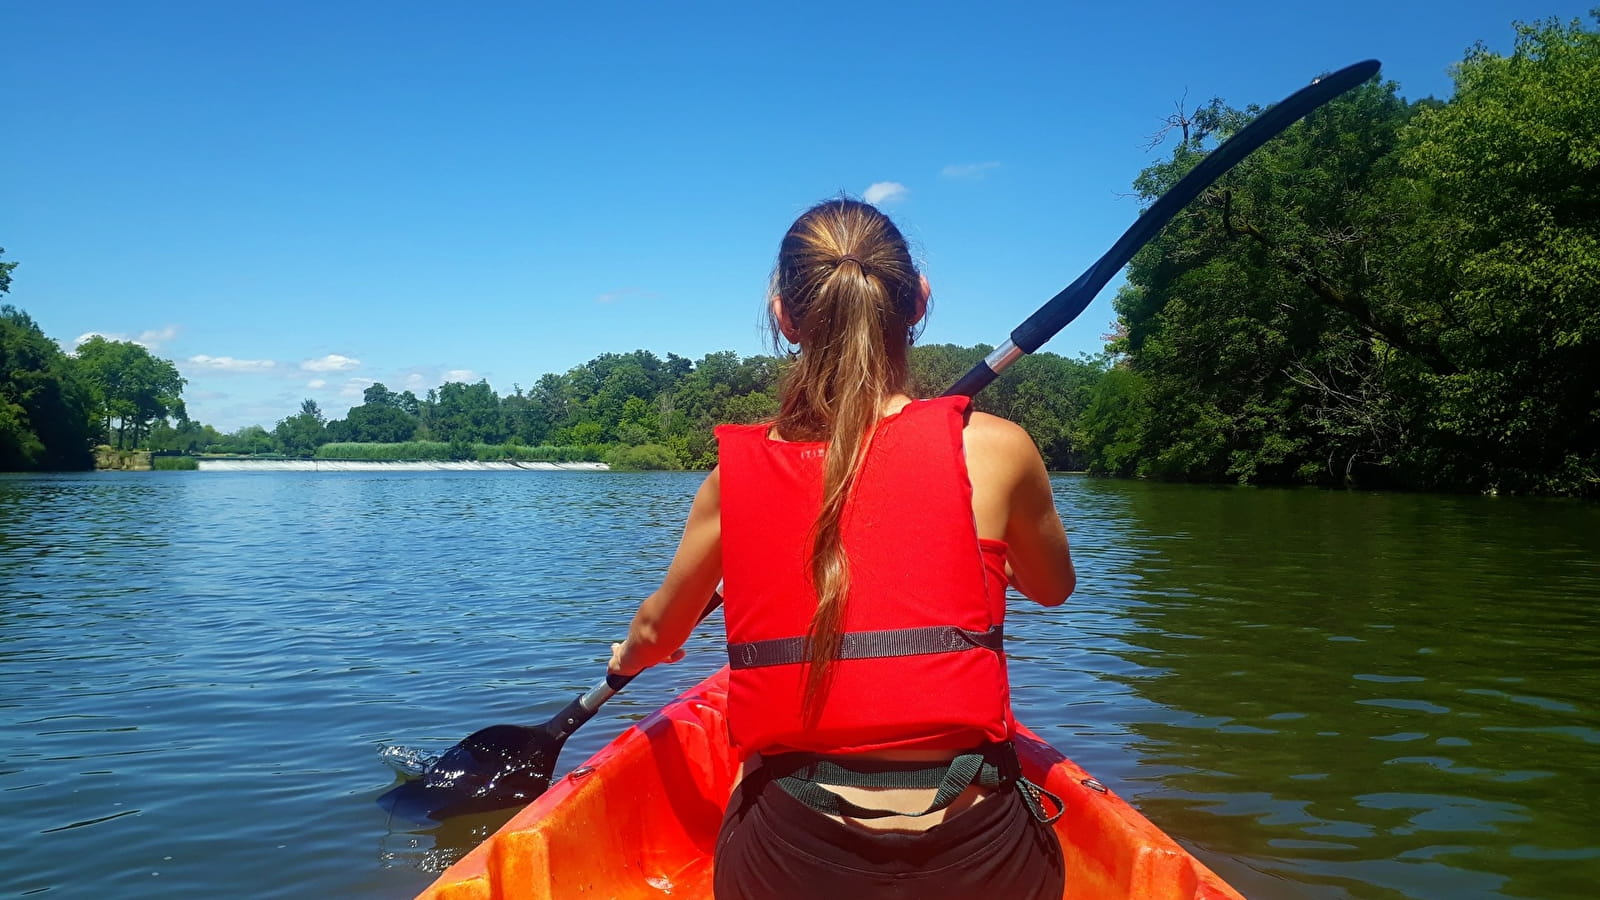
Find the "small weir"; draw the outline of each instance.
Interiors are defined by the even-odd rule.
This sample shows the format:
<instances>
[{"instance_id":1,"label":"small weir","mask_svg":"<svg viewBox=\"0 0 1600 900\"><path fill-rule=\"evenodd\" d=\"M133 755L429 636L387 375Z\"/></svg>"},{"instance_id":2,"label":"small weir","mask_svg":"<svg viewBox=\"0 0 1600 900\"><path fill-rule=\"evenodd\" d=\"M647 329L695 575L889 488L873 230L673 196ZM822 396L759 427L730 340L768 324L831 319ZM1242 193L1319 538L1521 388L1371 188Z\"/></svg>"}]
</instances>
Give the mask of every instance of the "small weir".
<instances>
[{"instance_id":1,"label":"small weir","mask_svg":"<svg viewBox=\"0 0 1600 900\"><path fill-rule=\"evenodd\" d=\"M239 459L199 459L198 466L200 471L264 472L307 471L329 472L376 471L608 471L609 465L598 462L472 461L379 461L357 460L261 460Z\"/></svg>"}]
</instances>

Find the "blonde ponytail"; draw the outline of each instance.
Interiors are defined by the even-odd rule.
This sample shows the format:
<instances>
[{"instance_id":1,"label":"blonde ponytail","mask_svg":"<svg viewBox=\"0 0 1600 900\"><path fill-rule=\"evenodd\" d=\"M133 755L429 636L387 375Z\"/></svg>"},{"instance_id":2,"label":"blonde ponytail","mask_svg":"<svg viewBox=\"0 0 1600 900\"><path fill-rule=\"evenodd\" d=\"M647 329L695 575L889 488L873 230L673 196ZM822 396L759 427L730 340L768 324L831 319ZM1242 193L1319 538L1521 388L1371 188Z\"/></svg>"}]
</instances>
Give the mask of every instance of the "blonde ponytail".
<instances>
[{"instance_id":1,"label":"blonde ponytail","mask_svg":"<svg viewBox=\"0 0 1600 900\"><path fill-rule=\"evenodd\" d=\"M803 708L808 724L817 723L842 644L850 581L849 562L843 542L843 515L885 399L906 389L907 351L922 304L921 281L900 231L873 206L844 198L821 204L804 213L784 238L773 283L779 304L798 338L802 352L784 378L776 427L779 435L788 440L823 440L827 442L822 505L813 532L809 571L818 601L807 636L808 659ZM784 331L775 313L773 323L774 335Z\"/></svg>"}]
</instances>

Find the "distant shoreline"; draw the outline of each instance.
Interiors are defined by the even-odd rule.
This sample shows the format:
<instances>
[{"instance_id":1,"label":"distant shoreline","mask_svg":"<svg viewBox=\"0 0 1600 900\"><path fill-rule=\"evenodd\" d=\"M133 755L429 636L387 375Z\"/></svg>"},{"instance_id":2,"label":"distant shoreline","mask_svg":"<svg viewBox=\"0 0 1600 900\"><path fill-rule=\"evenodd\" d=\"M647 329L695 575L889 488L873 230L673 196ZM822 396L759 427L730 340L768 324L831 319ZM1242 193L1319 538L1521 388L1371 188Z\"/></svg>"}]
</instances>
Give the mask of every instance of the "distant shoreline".
<instances>
[{"instance_id":1,"label":"distant shoreline","mask_svg":"<svg viewBox=\"0 0 1600 900\"><path fill-rule=\"evenodd\" d=\"M605 463L593 462L477 461L429 461L323 460L313 459L291 460L198 459L199 471L316 471L320 472L373 471L609 471L610 467Z\"/></svg>"}]
</instances>

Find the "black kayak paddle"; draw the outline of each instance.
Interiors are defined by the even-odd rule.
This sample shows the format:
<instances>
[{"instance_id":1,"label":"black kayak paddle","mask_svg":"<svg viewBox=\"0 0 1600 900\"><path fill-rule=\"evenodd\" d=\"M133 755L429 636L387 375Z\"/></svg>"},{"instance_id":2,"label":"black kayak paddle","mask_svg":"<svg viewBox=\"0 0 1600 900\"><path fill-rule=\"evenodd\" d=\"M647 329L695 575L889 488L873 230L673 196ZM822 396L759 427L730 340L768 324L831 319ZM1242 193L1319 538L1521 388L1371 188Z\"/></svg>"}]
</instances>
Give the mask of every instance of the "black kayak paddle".
<instances>
[{"instance_id":1,"label":"black kayak paddle","mask_svg":"<svg viewBox=\"0 0 1600 900\"><path fill-rule=\"evenodd\" d=\"M524 805L543 794L550 784L558 756L567 739L595 715L602 705L637 676L608 674L603 680L570 702L546 723L537 726L498 724L475 731L437 757L427 761L420 777L402 782L380 796L377 802L392 814L419 823ZM701 622L723 603L720 593L715 593L699 617Z\"/></svg>"},{"instance_id":2,"label":"black kayak paddle","mask_svg":"<svg viewBox=\"0 0 1600 900\"><path fill-rule=\"evenodd\" d=\"M543 794L551 782L558 754L568 738L634 677L610 675L569 703L543 726L495 725L472 733L438 757L426 762L418 778L401 783L380 796L379 803L392 813L417 822L438 821L462 815L523 805ZM1319 107L1378 74L1380 62L1368 59L1318 79L1270 108L1219 146L1152 204L1098 261L1011 332L1010 337L948 390L945 395L975 395L1018 359L1035 351L1076 318L1130 258L1209 185L1260 146ZM721 595L714 595L701 619L721 604Z\"/></svg>"}]
</instances>

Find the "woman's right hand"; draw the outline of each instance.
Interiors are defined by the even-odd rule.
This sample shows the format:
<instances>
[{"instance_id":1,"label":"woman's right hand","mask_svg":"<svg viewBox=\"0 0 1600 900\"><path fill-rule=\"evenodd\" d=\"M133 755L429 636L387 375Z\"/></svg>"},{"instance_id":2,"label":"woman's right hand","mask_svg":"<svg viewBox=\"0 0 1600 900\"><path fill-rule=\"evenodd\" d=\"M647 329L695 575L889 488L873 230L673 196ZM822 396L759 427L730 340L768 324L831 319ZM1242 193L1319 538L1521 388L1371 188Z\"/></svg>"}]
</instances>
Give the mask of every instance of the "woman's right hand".
<instances>
[{"instance_id":1,"label":"woman's right hand","mask_svg":"<svg viewBox=\"0 0 1600 900\"><path fill-rule=\"evenodd\" d=\"M650 666L654 663L640 663L635 653L630 660L628 651L627 641L613 643L611 657L608 666L608 674L632 677ZM673 663L680 661L686 654L681 647L674 650L658 662Z\"/></svg>"}]
</instances>

